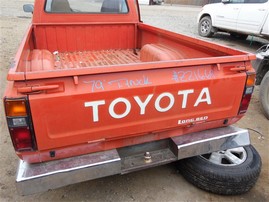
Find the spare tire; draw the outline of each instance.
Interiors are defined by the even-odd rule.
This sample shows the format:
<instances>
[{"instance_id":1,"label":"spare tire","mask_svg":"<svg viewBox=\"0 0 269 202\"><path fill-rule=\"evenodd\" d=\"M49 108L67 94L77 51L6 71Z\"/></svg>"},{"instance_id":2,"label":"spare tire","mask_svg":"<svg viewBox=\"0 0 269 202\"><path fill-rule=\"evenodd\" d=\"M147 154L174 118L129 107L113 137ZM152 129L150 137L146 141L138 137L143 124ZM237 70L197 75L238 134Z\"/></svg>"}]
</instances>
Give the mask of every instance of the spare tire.
<instances>
[{"instance_id":1,"label":"spare tire","mask_svg":"<svg viewBox=\"0 0 269 202\"><path fill-rule=\"evenodd\" d=\"M214 193L224 195L236 195L244 193L251 189L253 187L257 180L261 170L261 159L258 153L253 146L250 145L248 146L231 149L224 151L220 151L185 159L178 161L177 165L180 172L187 180L196 186L204 190Z\"/></svg>"}]
</instances>

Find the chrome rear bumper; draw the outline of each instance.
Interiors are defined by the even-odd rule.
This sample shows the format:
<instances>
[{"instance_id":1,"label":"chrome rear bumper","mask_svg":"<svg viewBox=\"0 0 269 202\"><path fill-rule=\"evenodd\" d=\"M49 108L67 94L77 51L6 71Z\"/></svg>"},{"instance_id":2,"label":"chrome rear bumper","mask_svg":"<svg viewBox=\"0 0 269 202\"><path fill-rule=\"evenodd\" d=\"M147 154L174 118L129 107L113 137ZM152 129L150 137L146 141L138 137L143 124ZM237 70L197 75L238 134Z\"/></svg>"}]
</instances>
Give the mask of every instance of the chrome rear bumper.
<instances>
[{"instance_id":1,"label":"chrome rear bumper","mask_svg":"<svg viewBox=\"0 0 269 202\"><path fill-rule=\"evenodd\" d=\"M16 182L18 191L22 195L27 195L42 192L72 184L103 177L118 174L123 174L147 168L165 164L181 159L203 154L210 153L214 151L223 150L251 144L250 143L249 134L247 130L231 126L221 128L213 129L153 142L100 152L70 158L35 164L29 164L21 160L20 159Z\"/></svg>"}]
</instances>

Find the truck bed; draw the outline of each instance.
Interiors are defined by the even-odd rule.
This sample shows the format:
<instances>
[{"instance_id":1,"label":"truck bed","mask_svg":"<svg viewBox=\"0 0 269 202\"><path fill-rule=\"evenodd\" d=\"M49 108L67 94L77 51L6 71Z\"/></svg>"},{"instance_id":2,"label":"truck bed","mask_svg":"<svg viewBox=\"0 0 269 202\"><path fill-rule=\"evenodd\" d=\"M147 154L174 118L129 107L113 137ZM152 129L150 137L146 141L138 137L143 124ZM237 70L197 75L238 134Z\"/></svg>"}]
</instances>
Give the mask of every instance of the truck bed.
<instances>
[{"instance_id":1,"label":"truck bed","mask_svg":"<svg viewBox=\"0 0 269 202\"><path fill-rule=\"evenodd\" d=\"M53 78L115 72L166 68L195 65L219 64L229 62L247 61L253 59L253 55L196 39L170 32L147 25L141 24L117 24L113 25L109 24L94 25L86 24L82 26L74 25L46 25L30 26L15 59L14 63L8 74L8 80L15 81L31 80L49 78ZM102 29L101 35L96 33Z\"/></svg>"}]
</instances>

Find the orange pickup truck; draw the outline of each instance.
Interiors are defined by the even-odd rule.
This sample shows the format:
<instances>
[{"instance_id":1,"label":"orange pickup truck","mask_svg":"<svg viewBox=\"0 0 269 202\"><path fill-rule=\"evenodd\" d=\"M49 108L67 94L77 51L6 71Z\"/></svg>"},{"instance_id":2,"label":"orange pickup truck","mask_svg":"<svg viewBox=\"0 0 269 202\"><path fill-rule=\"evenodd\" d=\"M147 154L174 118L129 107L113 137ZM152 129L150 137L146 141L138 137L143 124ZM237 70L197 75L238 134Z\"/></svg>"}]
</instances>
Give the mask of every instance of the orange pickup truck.
<instances>
[{"instance_id":1,"label":"orange pickup truck","mask_svg":"<svg viewBox=\"0 0 269 202\"><path fill-rule=\"evenodd\" d=\"M251 65L251 60L255 59L255 55L214 44L147 25L140 20L138 1L127 0L37 0L34 5L24 5L25 11L33 12L33 18L9 71L7 87L3 99L9 131L16 152L20 159L16 181L19 192L24 195L36 193L87 180L118 174L123 174L176 161L180 172L190 181L200 188L219 194L239 194L247 191L254 186L261 170L261 160L259 154L251 145L248 130L230 126L241 119L247 110L254 89L255 73Z\"/></svg>"}]
</instances>

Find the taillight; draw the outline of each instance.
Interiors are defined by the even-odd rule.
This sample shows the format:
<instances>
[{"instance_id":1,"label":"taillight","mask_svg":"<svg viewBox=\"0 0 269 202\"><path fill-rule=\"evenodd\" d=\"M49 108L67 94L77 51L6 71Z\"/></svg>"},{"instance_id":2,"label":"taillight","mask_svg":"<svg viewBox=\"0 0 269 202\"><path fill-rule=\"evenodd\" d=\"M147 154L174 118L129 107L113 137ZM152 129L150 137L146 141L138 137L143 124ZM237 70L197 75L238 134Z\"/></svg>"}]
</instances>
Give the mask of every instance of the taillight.
<instances>
[{"instance_id":1,"label":"taillight","mask_svg":"<svg viewBox=\"0 0 269 202\"><path fill-rule=\"evenodd\" d=\"M20 149L26 150L30 149L31 151L32 145L32 139L29 128L23 128L19 127L21 128L11 128L10 131L11 137L12 135L13 143L14 145L17 150L22 150Z\"/></svg>"},{"instance_id":2,"label":"taillight","mask_svg":"<svg viewBox=\"0 0 269 202\"><path fill-rule=\"evenodd\" d=\"M31 151L36 150L36 145L33 127L32 124L30 112L29 105L27 98L18 98L16 99L4 98L4 102L6 114L7 122L10 134L15 150L20 152L23 151Z\"/></svg>"},{"instance_id":3,"label":"taillight","mask_svg":"<svg viewBox=\"0 0 269 202\"><path fill-rule=\"evenodd\" d=\"M6 105L6 115L10 117L23 116L27 116L26 101L27 100L7 100L5 107Z\"/></svg>"},{"instance_id":4,"label":"taillight","mask_svg":"<svg viewBox=\"0 0 269 202\"><path fill-rule=\"evenodd\" d=\"M248 108L252 95L253 91L254 91L255 79L256 74L251 72L247 74L247 78L245 86L244 92L241 103L239 111L239 114L242 114L246 112Z\"/></svg>"}]
</instances>

